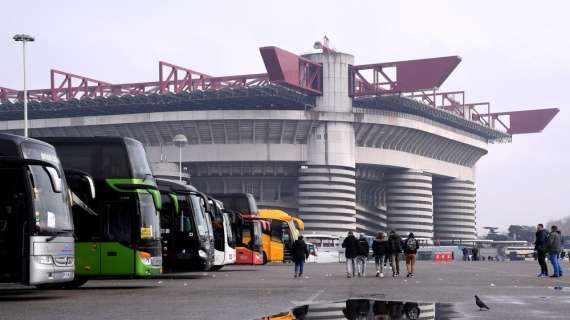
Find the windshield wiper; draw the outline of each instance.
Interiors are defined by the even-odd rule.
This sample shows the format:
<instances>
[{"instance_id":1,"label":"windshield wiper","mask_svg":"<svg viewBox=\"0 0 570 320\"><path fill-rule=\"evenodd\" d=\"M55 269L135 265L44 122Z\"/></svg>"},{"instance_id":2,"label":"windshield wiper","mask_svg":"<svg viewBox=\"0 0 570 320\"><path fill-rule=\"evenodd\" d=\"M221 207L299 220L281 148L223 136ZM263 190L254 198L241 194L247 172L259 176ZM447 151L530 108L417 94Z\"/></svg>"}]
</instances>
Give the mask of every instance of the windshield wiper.
<instances>
[{"instance_id":1,"label":"windshield wiper","mask_svg":"<svg viewBox=\"0 0 570 320\"><path fill-rule=\"evenodd\" d=\"M63 229L65 230L61 230L55 231L55 235L53 235L46 239L46 242L50 242L57 238L60 235L71 233L74 231L70 229Z\"/></svg>"}]
</instances>

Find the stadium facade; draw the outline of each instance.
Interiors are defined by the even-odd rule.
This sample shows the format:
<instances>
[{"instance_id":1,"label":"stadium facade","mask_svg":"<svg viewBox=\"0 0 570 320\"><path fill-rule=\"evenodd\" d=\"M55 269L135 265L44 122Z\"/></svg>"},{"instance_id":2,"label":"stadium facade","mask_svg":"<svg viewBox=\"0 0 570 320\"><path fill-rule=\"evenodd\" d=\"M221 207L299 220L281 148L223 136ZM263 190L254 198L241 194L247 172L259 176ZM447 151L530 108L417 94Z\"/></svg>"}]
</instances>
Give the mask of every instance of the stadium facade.
<instances>
[{"instance_id":1,"label":"stadium facade","mask_svg":"<svg viewBox=\"0 0 570 320\"><path fill-rule=\"evenodd\" d=\"M458 56L356 66L352 55L333 51L325 46L322 52L299 56L275 47L260 48L267 74L214 77L161 61L159 82L116 85L54 70L51 77L63 76L62 85L52 82L52 89L30 91L30 136L88 136L113 135L133 137L144 143L150 159L164 175L179 176L176 164L180 159L193 185L206 192L249 192L254 194L261 207L282 208L305 220L306 231L343 235L350 230L370 234L393 228L403 235L413 231L417 237L439 240L476 238L476 163L486 154L489 143L510 142L513 134L540 132L557 113L557 109L491 113L488 103L465 103L463 91L441 92L437 90L461 60ZM0 131L21 133L21 92L0 87ZM172 138L183 133L188 139L187 145L181 147L173 145Z\"/></svg>"}]
</instances>

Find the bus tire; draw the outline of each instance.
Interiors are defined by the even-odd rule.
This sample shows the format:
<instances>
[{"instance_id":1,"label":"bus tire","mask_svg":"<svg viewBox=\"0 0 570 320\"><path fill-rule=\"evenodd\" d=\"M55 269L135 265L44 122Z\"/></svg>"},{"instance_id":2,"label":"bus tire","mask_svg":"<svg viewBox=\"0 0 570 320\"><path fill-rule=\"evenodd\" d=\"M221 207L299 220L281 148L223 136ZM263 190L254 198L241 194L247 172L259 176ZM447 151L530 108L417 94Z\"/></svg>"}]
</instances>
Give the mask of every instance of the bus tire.
<instances>
[{"instance_id":1,"label":"bus tire","mask_svg":"<svg viewBox=\"0 0 570 320\"><path fill-rule=\"evenodd\" d=\"M263 252L263 265L264 265L268 263L268 259L266 254L267 253Z\"/></svg>"},{"instance_id":2,"label":"bus tire","mask_svg":"<svg viewBox=\"0 0 570 320\"><path fill-rule=\"evenodd\" d=\"M35 285L36 288L40 290L57 290L65 288L63 283L49 283L47 284L39 284Z\"/></svg>"},{"instance_id":3,"label":"bus tire","mask_svg":"<svg viewBox=\"0 0 570 320\"><path fill-rule=\"evenodd\" d=\"M218 270L222 269L223 265L214 265L216 266L212 266L210 270L211 271L220 271Z\"/></svg>"},{"instance_id":4,"label":"bus tire","mask_svg":"<svg viewBox=\"0 0 570 320\"><path fill-rule=\"evenodd\" d=\"M75 278L75 279L69 282L63 283L56 283L42 284L36 285L36 288L42 290L51 290L72 289L76 289L80 287L85 284L88 280L89 279L83 278Z\"/></svg>"},{"instance_id":5,"label":"bus tire","mask_svg":"<svg viewBox=\"0 0 570 320\"><path fill-rule=\"evenodd\" d=\"M88 280L87 278L77 277L72 281L63 284L63 288L68 289L77 289L85 284Z\"/></svg>"}]
</instances>

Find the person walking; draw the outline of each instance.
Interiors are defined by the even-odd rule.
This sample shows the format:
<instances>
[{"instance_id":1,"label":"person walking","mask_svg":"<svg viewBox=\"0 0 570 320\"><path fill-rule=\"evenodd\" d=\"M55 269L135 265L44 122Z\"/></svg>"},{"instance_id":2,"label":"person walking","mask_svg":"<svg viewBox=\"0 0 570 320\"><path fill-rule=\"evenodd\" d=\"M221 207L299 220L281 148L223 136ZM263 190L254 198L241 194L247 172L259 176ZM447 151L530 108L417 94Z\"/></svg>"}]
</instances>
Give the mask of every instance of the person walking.
<instances>
[{"instance_id":1,"label":"person walking","mask_svg":"<svg viewBox=\"0 0 570 320\"><path fill-rule=\"evenodd\" d=\"M535 249L537 253L537 260L540 267L540 273L537 274L538 277L548 277L548 269L546 261L547 250L547 240L549 235L547 230L545 229L543 224L537 224L537 230L535 234Z\"/></svg>"},{"instance_id":2,"label":"person walking","mask_svg":"<svg viewBox=\"0 0 570 320\"><path fill-rule=\"evenodd\" d=\"M346 270L348 278L355 276L355 260L358 255L358 250L359 244L358 240L354 235L352 231L349 231L347 236L343 242L341 247L345 249L346 265Z\"/></svg>"},{"instance_id":3,"label":"person walking","mask_svg":"<svg viewBox=\"0 0 570 320\"><path fill-rule=\"evenodd\" d=\"M400 236L393 230L391 230L389 235L388 242L388 252L390 256L390 263L392 270L392 277L398 277L400 272L400 268L399 263L400 261L399 256L402 251L402 241Z\"/></svg>"},{"instance_id":4,"label":"person walking","mask_svg":"<svg viewBox=\"0 0 570 320\"><path fill-rule=\"evenodd\" d=\"M479 261L479 248L475 246L475 247L472 248L472 257L473 255L472 261Z\"/></svg>"},{"instance_id":5,"label":"person walking","mask_svg":"<svg viewBox=\"0 0 570 320\"><path fill-rule=\"evenodd\" d=\"M387 255L387 249L388 245L383 232L378 232L377 237L373 241L372 247L373 255L375 259L376 273L376 277L384 277L383 270L384 262Z\"/></svg>"},{"instance_id":6,"label":"person walking","mask_svg":"<svg viewBox=\"0 0 570 320\"><path fill-rule=\"evenodd\" d=\"M553 273L550 277L557 278L555 277L560 277L562 273L560 265L559 256L561 248L561 235L556 225L551 226L551 231L548 237L547 242L547 248L548 256L553 268Z\"/></svg>"},{"instance_id":7,"label":"person walking","mask_svg":"<svg viewBox=\"0 0 570 320\"><path fill-rule=\"evenodd\" d=\"M361 277L359 276L365 277L366 267L367 262L369 253L369 245L366 237L362 234L361 233L358 242L358 247L357 268L357 273L359 277Z\"/></svg>"},{"instance_id":8,"label":"person walking","mask_svg":"<svg viewBox=\"0 0 570 320\"><path fill-rule=\"evenodd\" d=\"M406 265L407 273L407 277L414 277L415 268L416 262L416 257L417 251L419 247L419 243L415 237L413 233L409 233L408 237L404 243L404 249Z\"/></svg>"},{"instance_id":9,"label":"person walking","mask_svg":"<svg viewBox=\"0 0 570 320\"><path fill-rule=\"evenodd\" d=\"M304 269L304 264L306 260L309 256L309 252L307 244L306 244L302 235L299 235L298 239L294 241L292 248L292 252L293 260L295 264L294 271L295 272L294 277L301 277L303 273Z\"/></svg>"}]
</instances>

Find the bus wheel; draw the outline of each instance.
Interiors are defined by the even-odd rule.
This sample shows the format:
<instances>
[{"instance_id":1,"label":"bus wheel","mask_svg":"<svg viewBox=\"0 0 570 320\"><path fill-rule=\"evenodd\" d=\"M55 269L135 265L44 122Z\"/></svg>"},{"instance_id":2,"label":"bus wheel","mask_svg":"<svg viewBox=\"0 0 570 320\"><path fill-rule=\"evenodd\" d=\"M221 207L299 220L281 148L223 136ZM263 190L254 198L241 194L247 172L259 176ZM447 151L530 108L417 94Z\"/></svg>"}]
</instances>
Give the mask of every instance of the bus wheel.
<instances>
[{"instance_id":1,"label":"bus wheel","mask_svg":"<svg viewBox=\"0 0 570 320\"><path fill-rule=\"evenodd\" d=\"M36 288L42 290L57 290L65 288L63 283L49 283L47 284L41 284L35 285Z\"/></svg>"},{"instance_id":2,"label":"bus wheel","mask_svg":"<svg viewBox=\"0 0 570 320\"><path fill-rule=\"evenodd\" d=\"M80 287L85 284L88 280L89 279L78 277L76 277L73 281L69 282L63 284L63 288L68 289L76 289Z\"/></svg>"},{"instance_id":3,"label":"bus wheel","mask_svg":"<svg viewBox=\"0 0 570 320\"><path fill-rule=\"evenodd\" d=\"M218 270L222 269L223 265L214 265L216 266L212 266L210 269L210 271L220 271Z\"/></svg>"},{"instance_id":4,"label":"bus wheel","mask_svg":"<svg viewBox=\"0 0 570 320\"><path fill-rule=\"evenodd\" d=\"M263 252L263 263L264 265L268 263L268 259L266 254L267 253Z\"/></svg>"}]
</instances>

